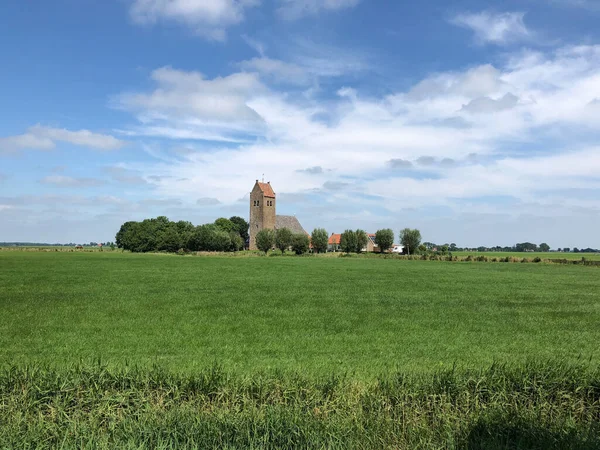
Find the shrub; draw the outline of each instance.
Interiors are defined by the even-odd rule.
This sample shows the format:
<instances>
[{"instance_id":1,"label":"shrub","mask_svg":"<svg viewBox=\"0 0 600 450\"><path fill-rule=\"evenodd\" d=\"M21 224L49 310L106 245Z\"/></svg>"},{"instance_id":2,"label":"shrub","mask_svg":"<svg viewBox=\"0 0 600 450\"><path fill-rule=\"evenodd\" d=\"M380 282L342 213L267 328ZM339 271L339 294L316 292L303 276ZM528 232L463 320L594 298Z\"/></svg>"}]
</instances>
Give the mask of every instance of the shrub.
<instances>
[{"instance_id":1,"label":"shrub","mask_svg":"<svg viewBox=\"0 0 600 450\"><path fill-rule=\"evenodd\" d=\"M312 231L311 240L312 245L314 253L323 253L327 251L328 245L328 241L329 237L327 231L322 228L317 228Z\"/></svg>"},{"instance_id":2,"label":"shrub","mask_svg":"<svg viewBox=\"0 0 600 450\"><path fill-rule=\"evenodd\" d=\"M537 263L539 263L543 260L539 257L535 257L532 262Z\"/></svg>"},{"instance_id":3,"label":"shrub","mask_svg":"<svg viewBox=\"0 0 600 450\"><path fill-rule=\"evenodd\" d=\"M275 246L284 254L287 249L292 245L292 240L293 236L291 230L285 227L280 229L276 230L275 235Z\"/></svg>"},{"instance_id":4,"label":"shrub","mask_svg":"<svg viewBox=\"0 0 600 450\"><path fill-rule=\"evenodd\" d=\"M357 239L356 232L352 230L345 230L341 235L340 242L340 246L343 252L347 253L351 253L356 252L357 247L358 243Z\"/></svg>"},{"instance_id":5,"label":"shrub","mask_svg":"<svg viewBox=\"0 0 600 450\"><path fill-rule=\"evenodd\" d=\"M292 238L292 250L298 255L300 255L308 252L310 244L309 237L304 234L295 234Z\"/></svg>"},{"instance_id":6,"label":"shrub","mask_svg":"<svg viewBox=\"0 0 600 450\"><path fill-rule=\"evenodd\" d=\"M231 244L231 250L235 252L242 250L244 246L244 242L242 238L237 232L233 231L229 233Z\"/></svg>"},{"instance_id":7,"label":"shrub","mask_svg":"<svg viewBox=\"0 0 600 450\"><path fill-rule=\"evenodd\" d=\"M393 245L394 241L394 234L393 230L389 229L381 229L376 232L375 237L375 244L378 246L381 253L386 252Z\"/></svg>"},{"instance_id":8,"label":"shrub","mask_svg":"<svg viewBox=\"0 0 600 450\"><path fill-rule=\"evenodd\" d=\"M357 229L355 233L356 235L356 250L355 248L356 253L361 253L363 249L367 247L368 239L369 239L365 231L363 230Z\"/></svg>"},{"instance_id":9,"label":"shrub","mask_svg":"<svg viewBox=\"0 0 600 450\"><path fill-rule=\"evenodd\" d=\"M232 245L230 236L228 232L220 230L217 230L212 236L212 245L210 250L215 251L224 252L230 250Z\"/></svg>"},{"instance_id":10,"label":"shrub","mask_svg":"<svg viewBox=\"0 0 600 450\"><path fill-rule=\"evenodd\" d=\"M262 229L257 233L256 238L256 245L258 249L266 253L273 248L275 240L275 234L273 230L267 229Z\"/></svg>"}]
</instances>

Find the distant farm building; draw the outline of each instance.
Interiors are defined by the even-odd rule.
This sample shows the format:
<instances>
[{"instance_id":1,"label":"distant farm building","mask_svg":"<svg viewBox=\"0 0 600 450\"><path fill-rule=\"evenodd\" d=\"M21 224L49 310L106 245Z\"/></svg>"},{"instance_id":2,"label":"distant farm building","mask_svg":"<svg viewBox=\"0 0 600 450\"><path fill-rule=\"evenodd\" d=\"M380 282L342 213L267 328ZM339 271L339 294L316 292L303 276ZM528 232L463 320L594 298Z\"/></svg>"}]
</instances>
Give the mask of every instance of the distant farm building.
<instances>
[{"instance_id":1,"label":"distant farm building","mask_svg":"<svg viewBox=\"0 0 600 450\"><path fill-rule=\"evenodd\" d=\"M332 233L329 238L328 243L328 252L337 252L341 251L341 234ZM367 233L367 245L361 250L364 252L373 252L377 253L381 251L375 242L375 234L371 233ZM388 251L395 253L403 253L404 249L402 245L394 244Z\"/></svg>"}]
</instances>

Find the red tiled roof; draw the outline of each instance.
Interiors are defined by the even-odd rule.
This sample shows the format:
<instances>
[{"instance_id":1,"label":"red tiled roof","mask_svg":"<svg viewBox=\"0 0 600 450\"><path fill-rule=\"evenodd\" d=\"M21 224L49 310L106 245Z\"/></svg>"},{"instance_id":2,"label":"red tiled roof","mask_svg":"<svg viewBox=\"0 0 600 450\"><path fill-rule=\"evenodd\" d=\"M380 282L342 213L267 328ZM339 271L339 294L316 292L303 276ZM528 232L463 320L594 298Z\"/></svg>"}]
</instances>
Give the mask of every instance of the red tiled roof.
<instances>
[{"instance_id":1,"label":"red tiled roof","mask_svg":"<svg viewBox=\"0 0 600 450\"><path fill-rule=\"evenodd\" d=\"M341 234L333 234L329 237L328 244L331 245L339 245L341 241Z\"/></svg>"},{"instance_id":2,"label":"red tiled roof","mask_svg":"<svg viewBox=\"0 0 600 450\"><path fill-rule=\"evenodd\" d=\"M258 182L258 184L263 193L265 197L274 198L275 198L275 194L270 184L268 183Z\"/></svg>"}]
</instances>

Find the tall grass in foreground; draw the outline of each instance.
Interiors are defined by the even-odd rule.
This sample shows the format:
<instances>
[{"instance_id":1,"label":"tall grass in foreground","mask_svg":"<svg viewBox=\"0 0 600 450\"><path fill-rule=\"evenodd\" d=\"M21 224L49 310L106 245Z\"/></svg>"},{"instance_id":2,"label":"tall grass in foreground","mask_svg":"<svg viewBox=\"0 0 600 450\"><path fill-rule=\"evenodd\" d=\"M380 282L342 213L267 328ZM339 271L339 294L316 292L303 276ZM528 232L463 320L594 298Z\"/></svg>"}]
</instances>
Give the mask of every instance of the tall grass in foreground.
<instances>
[{"instance_id":1,"label":"tall grass in foreground","mask_svg":"<svg viewBox=\"0 0 600 450\"><path fill-rule=\"evenodd\" d=\"M600 368L556 363L531 363L519 366L494 365L484 370L443 370L426 374L399 373L370 381L359 381L341 376L310 378L291 372L272 372L243 376L229 374L215 367L193 375L176 374L159 369L110 369L101 365L56 369L45 367L11 367L0 372L0 448L375 448L457 448L462 449L535 448L600 449Z\"/></svg>"}]
</instances>

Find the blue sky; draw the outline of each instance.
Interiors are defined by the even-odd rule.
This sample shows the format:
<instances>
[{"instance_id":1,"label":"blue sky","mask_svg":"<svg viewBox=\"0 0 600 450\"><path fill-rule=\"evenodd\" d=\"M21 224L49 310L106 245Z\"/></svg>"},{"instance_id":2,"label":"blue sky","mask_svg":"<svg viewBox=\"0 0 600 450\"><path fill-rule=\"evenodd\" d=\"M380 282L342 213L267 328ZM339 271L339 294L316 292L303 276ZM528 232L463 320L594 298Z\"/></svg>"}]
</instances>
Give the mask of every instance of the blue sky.
<instances>
[{"instance_id":1,"label":"blue sky","mask_svg":"<svg viewBox=\"0 0 600 450\"><path fill-rule=\"evenodd\" d=\"M425 240L463 245L509 245L526 240L549 243L553 247L600 247L600 146L600 3L590 0L446 1L398 2L370 0L58 0L51 2L6 0L2 3L0 93L4 112L0 127L0 241L88 242L112 240L122 222L161 215L203 224L221 216L248 215L248 196L255 179L265 177L278 193L278 213L296 214L306 228L324 227L331 233L350 228L420 228Z\"/></svg>"}]
</instances>

